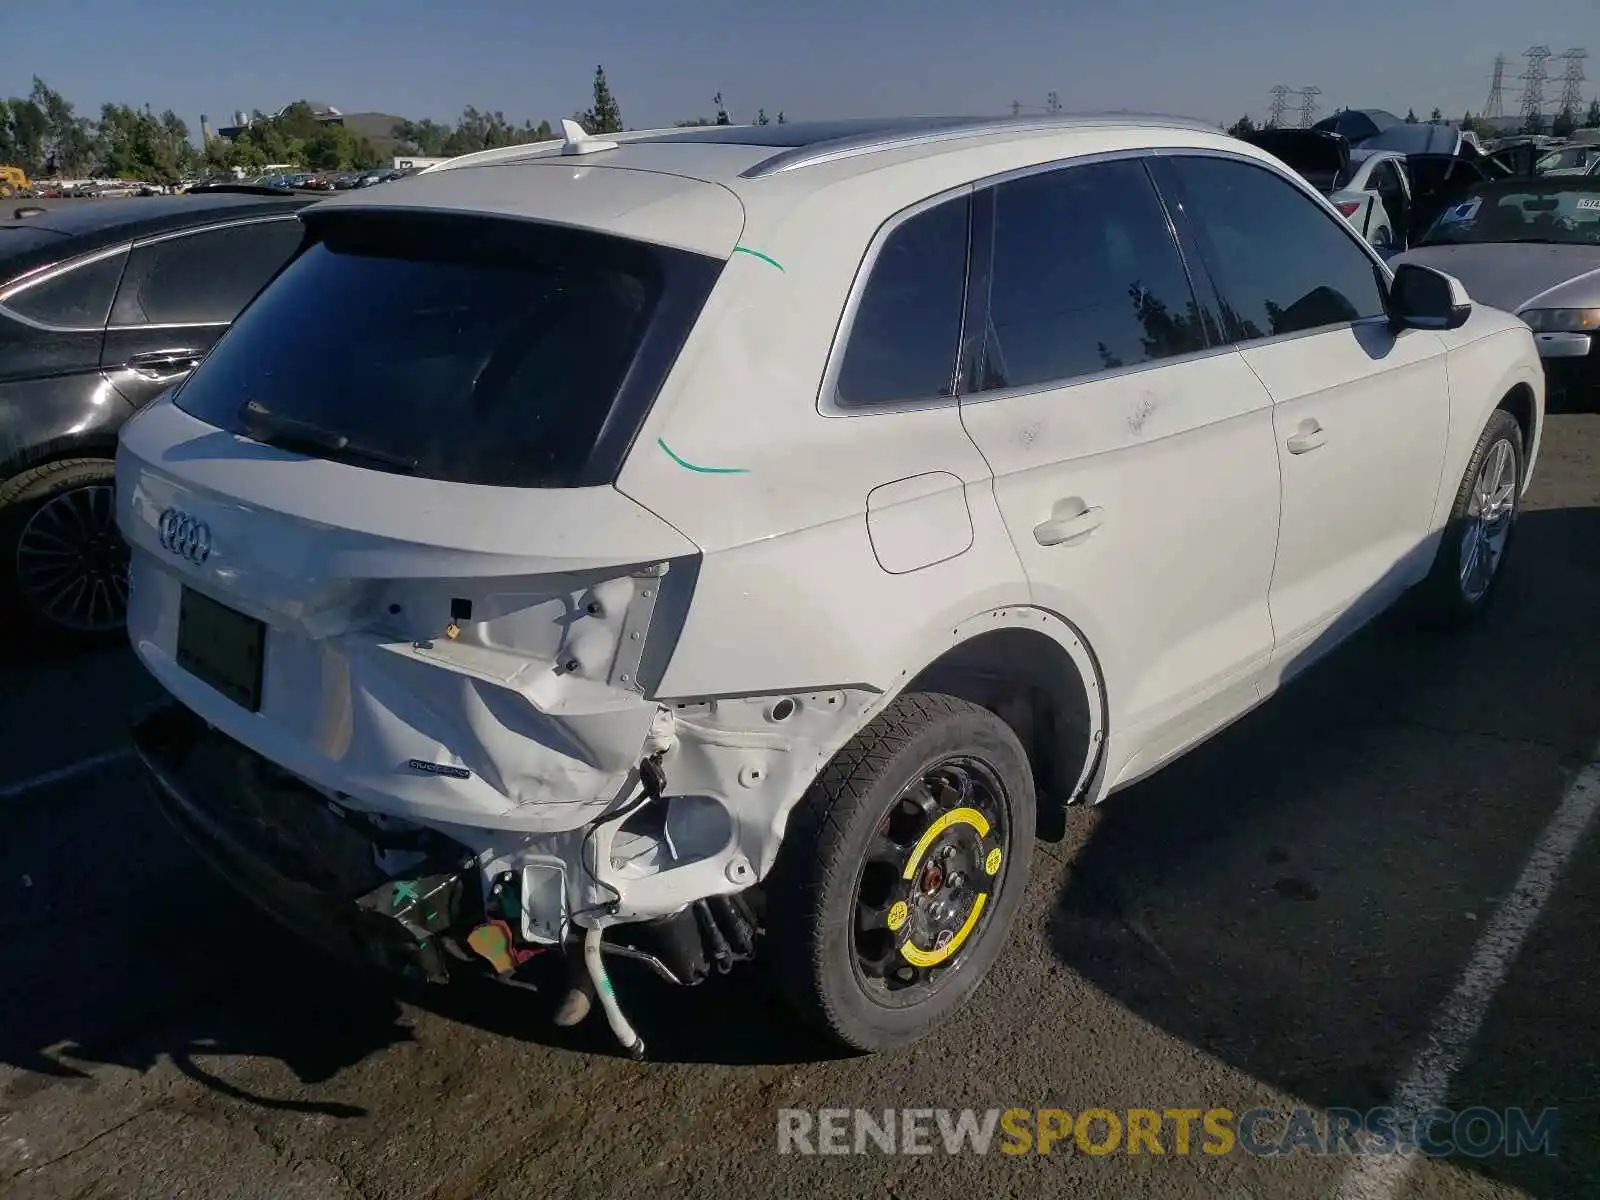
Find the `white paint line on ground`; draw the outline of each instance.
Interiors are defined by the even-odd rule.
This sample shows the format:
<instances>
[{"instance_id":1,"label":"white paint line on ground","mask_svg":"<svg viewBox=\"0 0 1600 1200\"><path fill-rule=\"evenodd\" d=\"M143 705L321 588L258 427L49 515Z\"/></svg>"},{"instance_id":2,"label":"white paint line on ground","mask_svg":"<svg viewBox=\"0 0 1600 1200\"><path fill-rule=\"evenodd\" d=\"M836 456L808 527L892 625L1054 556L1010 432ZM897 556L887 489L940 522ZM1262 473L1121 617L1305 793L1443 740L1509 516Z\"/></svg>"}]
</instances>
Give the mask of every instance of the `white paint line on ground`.
<instances>
[{"instance_id":1,"label":"white paint line on ground","mask_svg":"<svg viewBox=\"0 0 1600 1200\"><path fill-rule=\"evenodd\" d=\"M120 749L85 758L67 766L38 774L11 784L0 786L0 801L16 798L36 789L67 781L92 772L112 763L122 761L132 757L129 749Z\"/></svg>"},{"instance_id":2,"label":"white paint line on ground","mask_svg":"<svg viewBox=\"0 0 1600 1200\"><path fill-rule=\"evenodd\" d=\"M1423 1048L1399 1085L1391 1102L1403 1124L1446 1102L1454 1073L1482 1026L1493 999L1559 881L1563 870L1600 806L1600 762L1591 762L1579 772L1529 857L1511 892L1503 899L1475 945L1474 952L1452 992L1436 1014ZM1392 1153L1358 1158L1340 1181L1333 1200L1394 1200L1415 1163L1415 1155Z\"/></svg>"}]
</instances>

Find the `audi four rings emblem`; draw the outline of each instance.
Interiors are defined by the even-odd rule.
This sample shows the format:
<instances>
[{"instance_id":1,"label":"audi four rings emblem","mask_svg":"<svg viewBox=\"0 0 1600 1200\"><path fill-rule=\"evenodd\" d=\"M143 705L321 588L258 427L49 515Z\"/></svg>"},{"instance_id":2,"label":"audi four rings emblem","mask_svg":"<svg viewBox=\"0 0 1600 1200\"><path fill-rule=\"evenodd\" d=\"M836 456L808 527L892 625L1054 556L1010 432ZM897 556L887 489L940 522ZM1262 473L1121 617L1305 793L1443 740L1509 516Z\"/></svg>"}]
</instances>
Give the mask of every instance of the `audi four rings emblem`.
<instances>
[{"instance_id":1,"label":"audi four rings emblem","mask_svg":"<svg viewBox=\"0 0 1600 1200\"><path fill-rule=\"evenodd\" d=\"M169 508L161 513L158 519L159 539L163 548L197 565L206 561L211 551L211 531L206 522L180 510Z\"/></svg>"}]
</instances>

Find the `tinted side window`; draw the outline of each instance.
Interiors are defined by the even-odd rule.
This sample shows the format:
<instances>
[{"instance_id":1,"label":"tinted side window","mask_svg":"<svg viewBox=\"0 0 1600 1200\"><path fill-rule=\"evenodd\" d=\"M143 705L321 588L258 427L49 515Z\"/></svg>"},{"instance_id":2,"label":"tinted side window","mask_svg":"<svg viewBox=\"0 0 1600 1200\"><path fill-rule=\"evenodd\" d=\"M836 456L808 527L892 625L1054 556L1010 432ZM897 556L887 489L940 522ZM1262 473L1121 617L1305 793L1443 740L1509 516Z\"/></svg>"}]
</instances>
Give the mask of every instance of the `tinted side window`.
<instances>
[{"instance_id":1,"label":"tinted side window","mask_svg":"<svg viewBox=\"0 0 1600 1200\"><path fill-rule=\"evenodd\" d=\"M127 254L115 254L66 271L52 278L18 292L5 301L5 307L28 319L59 328L98 328L104 326L127 258Z\"/></svg>"},{"instance_id":2,"label":"tinted side window","mask_svg":"<svg viewBox=\"0 0 1600 1200\"><path fill-rule=\"evenodd\" d=\"M854 316L836 388L836 404L851 408L951 396L963 309L968 240L969 197L963 196L921 212L899 225L882 244Z\"/></svg>"},{"instance_id":3,"label":"tinted side window","mask_svg":"<svg viewBox=\"0 0 1600 1200\"><path fill-rule=\"evenodd\" d=\"M111 316L113 325L230 323L298 247L302 229L298 220L287 219L233 226L146 244L134 248Z\"/></svg>"},{"instance_id":4,"label":"tinted side window","mask_svg":"<svg viewBox=\"0 0 1600 1200\"><path fill-rule=\"evenodd\" d=\"M1341 324L1382 314L1386 309L1373 262L1335 217L1321 210L1313 200L1267 169L1226 158L1178 157L1171 161L1222 300L1225 327L1236 340L1250 340Z\"/></svg>"},{"instance_id":5,"label":"tinted side window","mask_svg":"<svg viewBox=\"0 0 1600 1200\"><path fill-rule=\"evenodd\" d=\"M1156 193L1141 162L1126 161L1067 168L1002 184L997 187L988 328L984 346L979 390L1032 385L1155 361L1203 349L1207 342L1182 260Z\"/></svg>"}]
</instances>

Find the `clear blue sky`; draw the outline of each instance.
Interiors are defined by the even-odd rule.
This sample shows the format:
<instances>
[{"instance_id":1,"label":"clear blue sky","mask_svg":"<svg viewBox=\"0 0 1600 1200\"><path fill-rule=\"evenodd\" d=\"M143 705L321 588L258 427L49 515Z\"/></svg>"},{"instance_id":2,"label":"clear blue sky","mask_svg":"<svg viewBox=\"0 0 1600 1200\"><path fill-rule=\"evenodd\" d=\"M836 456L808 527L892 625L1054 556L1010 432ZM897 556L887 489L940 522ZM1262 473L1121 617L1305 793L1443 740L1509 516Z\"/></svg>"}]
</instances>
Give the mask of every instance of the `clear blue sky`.
<instances>
[{"instance_id":1,"label":"clear blue sky","mask_svg":"<svg viewBox=\"0 0 1600 1200\"><path fill-rule=\"evenodd\" d=\"M593 66L603 62L628 126L645 127L712 112L711 96L720 88L736 121L783 108L790 118L1005 111L1013 100L1039 106L1053 89L1067 109L1124 108L1183 113L1216 120L1264 114L1271 85L1319 86L1323 113L1341 105L1427 111L1437 104L1451 117L1484 107L1494 54L1514 56L1508 77L1521 73L1521 51L1540 42L1559 52L1588 43L1596 55L1589 72L1600 81L1600 27L1595 0L1410 0L1327 0L1213 0L1209 3L1028 3L1018 0L801 0L784 5L756 0L628 0L561 6L502 0L244 0L33 0L0 5L0 95L24 94L35 72L91 116L105 100L175 109L197 134L202 112L221 125L235 109L274 109L297 97L323 101L348 112L374 110L449 121L468 103L520 119L557 119L587 105ZM1519 96L1508 89L1506 109L1515 113Z\"/></svg>"}]
</instances>

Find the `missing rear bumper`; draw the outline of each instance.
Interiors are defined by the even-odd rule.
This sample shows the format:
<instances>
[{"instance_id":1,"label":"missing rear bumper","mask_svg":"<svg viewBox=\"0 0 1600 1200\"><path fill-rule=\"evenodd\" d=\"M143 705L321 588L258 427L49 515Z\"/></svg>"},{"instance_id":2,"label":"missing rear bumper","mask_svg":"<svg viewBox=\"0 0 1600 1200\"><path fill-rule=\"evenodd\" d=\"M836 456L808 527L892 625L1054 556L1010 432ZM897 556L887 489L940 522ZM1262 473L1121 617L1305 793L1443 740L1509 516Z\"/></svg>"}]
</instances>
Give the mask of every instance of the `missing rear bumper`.
<instances>
[{"instance_id":1,"label":"missing rear bumper","mask_svg":"<svg viewBox=\"0 0 1600 1200\"><path fill-rule=\"evenodd\" d=\"M299 935L341 959L410 978L441 982L476 965L462 947L466 933L483 919L476 860L469 850L430 830L388 831L339 806L214 729L179 704L158 709L135 728L132 740L158 807L194 850L247 899ZM410 861L400 874L389 874L378 867L378 854L397 854Z\"/></svg>"}]
</instances>

